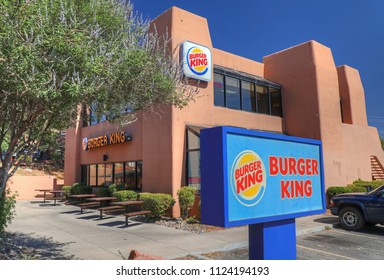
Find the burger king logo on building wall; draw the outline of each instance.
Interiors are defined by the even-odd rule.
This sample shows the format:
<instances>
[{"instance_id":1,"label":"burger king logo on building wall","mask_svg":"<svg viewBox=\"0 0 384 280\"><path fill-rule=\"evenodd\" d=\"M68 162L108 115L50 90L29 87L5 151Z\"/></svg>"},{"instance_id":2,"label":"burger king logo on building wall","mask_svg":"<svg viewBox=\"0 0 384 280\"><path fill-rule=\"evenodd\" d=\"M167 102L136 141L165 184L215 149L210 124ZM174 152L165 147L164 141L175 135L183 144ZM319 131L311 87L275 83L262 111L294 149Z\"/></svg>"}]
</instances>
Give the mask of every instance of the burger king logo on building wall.
<instances>
[{"instance_id":1,"label":"burger king logo on building wall","mask_svg":"<svg viewBox=\"0 0 384 280\"><path fill-rule=\"evenodd\" d=\"M186 76L192 78L199 80L206 81L210 81L212 74L212 63L211 52L209 48L196 44L192 43L188 41L185 41L182 46L183 67L183 71Z\"/></svg>"},{"instance_id":2,"label":"burger king logo on building wall","mask_svg":"<svg viewBox=\"0 0 384 280\"><path fill-rule=\"evenodd\" d=\"M231 187L234 195L238 202L245 206L253 206L260 202L265 192L266 188L266 178L267 176L264 164L258 154L254 152L249 150L245 150L238 154L234 161L232 165L230 176Z\"/></svg>"}]
</instances>

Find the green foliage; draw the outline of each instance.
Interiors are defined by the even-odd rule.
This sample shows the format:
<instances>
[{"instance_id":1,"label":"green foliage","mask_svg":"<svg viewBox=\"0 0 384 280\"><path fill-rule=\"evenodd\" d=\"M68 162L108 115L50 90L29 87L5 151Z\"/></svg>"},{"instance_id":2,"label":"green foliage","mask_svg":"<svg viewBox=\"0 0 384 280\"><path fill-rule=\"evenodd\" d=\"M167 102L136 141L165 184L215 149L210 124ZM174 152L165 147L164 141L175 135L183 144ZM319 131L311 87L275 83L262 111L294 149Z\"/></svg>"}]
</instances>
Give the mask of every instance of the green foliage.
<instances>
[{"instance_id":1,"label":"green foliage","mask_svg":"<svg viewBox=\"0 0 384 280\"><path fill-rule=\"evenodd\" d=\"M347 185L347 188L351 190L350 191L354 193L363 192L367 192L367 188L363 187L365 186L356 185L352 184L353 185Z\"/></svg>"},{"instance_id":2,"label":"green foliage","mask_svg":"<svg viewBox=\"0 0 384 280\"><path fill-rule=\"evenodd\" d=\"M187 223L190 224L195 224L200 223L200 220L193 216L192 217L188 217L186 220Z\"/></svg>"},{"instance_id":3,"label":"green foliage","mask_svg":"<svg viewBox=\"0 0 384 280\"><path fill-rule=\"evenodd\" d=\"M190 209L193 205L195 201L195 196L196 188L190 186L187 186L180 188L177 192L181 213L181 217L185 220L188 216L188 213Z\"/></svg>"},{"instance_id":4,"label":"green foliage","mask_svg":"<svg viewBox=\"0 0 384 280\"><path fill-rule=\"evenodd\" d=\"M121 184L117 184L113 183L114 184L111 184L108 188L112 196L113 194L114 196L114 193L118 191L125 190L125 185L120 183Z\"/></svg>"},{"instance_id":5,"label":"green foliage","mask_svg":"<svg viewBox=\"0 0 384 280\"><path fill-rule=\"evenodd\" d=\"M350 193L353 191L350 188L342 186L331 186L333 187L329 187L326 192L329 198L330 198L335 195L345 193Z\"/></svg>"},{"instance_id":6,"label":"green foliage","mask_svg":"<svg viewBox=\"0 0 384 280\"><path fill-rule=\"evenodd\" d=\"M100 187L98 188L97 188L95 193L96 197L110 197L111 195L110 190L108 188L104 187Z\"/></svg>"},{"instance_id":7,"label":"green foliage","mask_svg":"<svg viewBox=\"0 0 384 280\"><path fill-rule=\"evenodd\" d=\"M116 192L115 193L114 191L113 196L117 198L117 201L137 200L138 196L138 195L135 191L129 190L121 190Z\"/></svg>"},{"instance_id":8,"label":"green foliage","mask_svg":"<svg viewBox=\"0 0 384 280\"><path fill-rule=\"evenodd\" d=\"M168 48L168 38L149 32L149 23L136 14L130 1L100 0L75 1L29 0L7 1L0 1L0 146L8 150L0 166L0 194L4 191L7 180L15 171L18 165L10 165L12 155L17 151L33 150L40 144L52 147L52 136L71 125L79 113L78 108L96 105L93 109L95 115L107 114L111 121L123 124L135 120L138 110L155 109L157 104L173 105L180 108L187 105L197 91L184 83L179 64ZM126 114L127 107L131 108Z\"/></svg>"},{"instance_id":9,"label":"green foliage","mask_svg":"<svg viewBox=\"0 0 384 280\"><path fill-rule=\"evenodd\" d=\"M380 181L376 180L372 181L368 181L360 180L361 179L354 181L353 184L350 184L346 186L333 186L328 188L326 192L328 197L329 198L330 198L335 195L345 193L367 192L367 186L371 186L373 190L374 189L382 185L384 185L384 181Z\"/></svg>"},{"instance_id":10,"label":"green foliage","mask_svg":"<svg viewBox=\"0 0 384 280\"><path fill-rule=\"evenodd\" d=\"M63 186L62 189L63 192L65 197L68 198L68 196L72 194L72 186L68 185L70 186L66 185L68 186Z\"/></svg>"},{"instance_id":11,"label":"green foliage","mask_svg":"<svg viewBox=\"0 0 384 280\"><path fill-rule=\"evenodd\" d=\"M360 179L353 182L353 185L359 187L371 186L373 188L371 189L376 189L378 187L382 185L384 185L384 181L376 180L371 181L367 181L361 180Z\"/></svg>"},{"instance_id":12,"label":"green foliage","mask_svg":"<svg viewBox=\"0 0 384 280\"><path fill-rule=\"evenodd\" d=\"M0 202L0 235L4 233L5 228L10 224L12 220L15 215L16 195L17 194L11 194L9 190L6 191L6 196L1 199Z\"/></svg>"},{"instance_id":13,"label":"green foliage","mask_svg":"<svg viewBox=\"0 0 384 280\"><path fill-rule=\"evenodd\" d=\"M141 205L143 210L148 210L152 212L152 216L156 217L160 217L165 215L171 208L175 203L176 202L172 196L168 194L156 193L140 193L139 196L139 200L143 200L145 204Z\"/></svg>"},{"instance_id":14,"label":"green foliage","mask_svg":"<svg viewBox=\"0 0 384 280\"><path fill-rule=\"evenodd\" d=\"M74 183L71 189L71 194L77 195L80 194L91 194L92 192L92 187L90 186L88 186L82 183Z\"/></svg>"}]
</instances>

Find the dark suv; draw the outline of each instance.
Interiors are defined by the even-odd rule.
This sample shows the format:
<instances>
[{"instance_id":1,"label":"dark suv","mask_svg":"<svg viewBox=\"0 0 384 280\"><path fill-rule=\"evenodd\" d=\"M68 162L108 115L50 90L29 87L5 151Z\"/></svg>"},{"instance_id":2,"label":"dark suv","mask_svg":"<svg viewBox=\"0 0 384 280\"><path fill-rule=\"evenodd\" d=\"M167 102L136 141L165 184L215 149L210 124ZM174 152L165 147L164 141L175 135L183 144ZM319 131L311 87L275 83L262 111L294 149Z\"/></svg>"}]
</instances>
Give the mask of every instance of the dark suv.
<instances>
[{"instance_id":1,"label":"dark suv","mask_svg":"<svg viewBox=\"0 0 384 280\"><path fill-rule=\"evenodd\" d=\"M368 193L352 193L336 195L332 197L330 205L330 210L333 215L339 216L340 223L343 228L349 230L358 230L362 228L366 225L384 224L384 185Z\"/></svg>"}]
</instances>

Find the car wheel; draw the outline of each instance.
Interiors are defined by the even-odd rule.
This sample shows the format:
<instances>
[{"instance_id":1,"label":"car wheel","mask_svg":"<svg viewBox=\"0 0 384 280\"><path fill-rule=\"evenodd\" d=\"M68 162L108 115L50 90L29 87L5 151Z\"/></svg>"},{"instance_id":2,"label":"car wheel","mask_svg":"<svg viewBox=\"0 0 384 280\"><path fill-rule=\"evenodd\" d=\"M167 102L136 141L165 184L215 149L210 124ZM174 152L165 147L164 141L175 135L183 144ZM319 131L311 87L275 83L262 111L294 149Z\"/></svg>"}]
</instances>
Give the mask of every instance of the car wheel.
<instances>
[{"instance_id":1,"label":"car wheel","mask_svg":"<svg viewBox=\"0 0 384 280\"><path fill-rule=\"evenodd\" d=\"M341 209L341 210L339 214L339 220L342 227L347 230L358 230L364 227L365 223L365 221L361 211L356 208L352 207L348 207Z\"/></svg>"}]
</instances>

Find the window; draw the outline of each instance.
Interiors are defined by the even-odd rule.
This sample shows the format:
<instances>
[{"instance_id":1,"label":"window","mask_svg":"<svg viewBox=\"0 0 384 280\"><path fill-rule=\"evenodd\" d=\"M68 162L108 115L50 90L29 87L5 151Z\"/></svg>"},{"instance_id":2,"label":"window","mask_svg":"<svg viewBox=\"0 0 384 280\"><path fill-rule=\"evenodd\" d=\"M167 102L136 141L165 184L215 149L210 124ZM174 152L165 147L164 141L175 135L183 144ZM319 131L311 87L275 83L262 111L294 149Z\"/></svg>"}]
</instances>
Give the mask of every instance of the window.
<instances>
[{"instance_id":1,"label":"window","mask_svg":"<svg viewBox=\"0 0 384 280\"><path fill-rule=\"evenodd\" d=\"M192 186L199 190L200 190L200 140L199 133L195 130L190 127L187 127L186 134L187 145L186 156L187 160L186 165L187 185Z\"/></svg>"},{"instance_id":2,"label":"window","mask_svg":"<svg viewBox=\"0 0 384 280\"><path fill-rule=\"evenodd\" d=\"M108 186L113 183L120 184L124 184L128 188L134 190L142 190L142 161L131 161L133 162L119 163L112 163L88 165L81 165L81 177L84 183L94 187Z\"/></svg>"},{"instance_id":3,"label":"window","mask_svg":"<svg viewBox=\"0 0 384 280\"><path fill-rule=\"evenodd\" d=\"M271 109L271 114L277 116L282 116L282 106L281 93L280 89L274 88L271 87L270 90Z\"/></svg>"},{"instance_id":4,"label":"window","mask_svg":"<svg viewBox=\"0 0 384 280\"><path fill-rule=\"evenodd\" d=\"M136 187L136 180L135 176L136 170L136 163L134 162L129 162L125 163L125 178L124 183L125 181L125 187L128 189L135 189Z\"/></svg>"},{"instance_id":5,"label":"window","mask_svg":"<svg viewBox=\"0 0 384 280\"><path fill-rule=\"evenodd\" d=\"M254 83L251 83L246 81L242 81L242 107L244 111L255 112L257 112L256 103L256 97Z\"/></svg>"},{"instance_id":6,"label":"window","mask_svg":"<svg viewBox=\"0 0 384 280\"><path fill-rule=\"evenodd\" d=\"M88 185L93 186L97 186L97 165L90 165L89 168L89 180Z\"/></svg>"},{"instance_id":7,"label":"window","mask_svg":"<svg viewBox=\"0 0 384 280\"><path fill-rule=\"evenodd\" d=\"M220 67L216 67L214 75L214 105L244 111L272 115L282 117L282 109L281 86L275 83L260 77L248 75L244 73L242 74L236 71L230 71Z\"/></svg>"},{"instance_id":8,"label":"window","mask_svg":"<svg viewBox=\"0 0 384 280\"><path fill-rule=\"evenodd\" d=\"M226 77L225 81L226 81L225 85L226 101L226 107L228 108L241 110L240 97L240 81L237 79L229 77Z\"/></svg>"},{"instance_id":9,"label":"window","mask_svg":"<svg viewBox=\"0 0 384 280\"><path fill-rule=\"evenodd\" d=\"M269 102L269 98L268 89L266 86L261 86L257 85L256 87L257 95L257 103L258 113L266 114L270 114Z\"/></svg>"},{"instance_id":10,"label":"window","mask_svg":"<svg viewBox=\"0 0 384 280\"><path fill-rule=\"evenodd\" d=\"M214 76L214 102L215 106L220 106L224 107L225 106L224 93L224 76L220 74L215 73Z\"/></svg>"},{"instance_id":11,"label":"window","mask_svg":"<svg viewBox=\"0 0 384 280\"><path fill-rule=\"evenodd\" d=\"M124 183L124 164L122 163L115 163L114 166L114 181L116 184L120 184Z\"/></svg>"}]
</instances>

